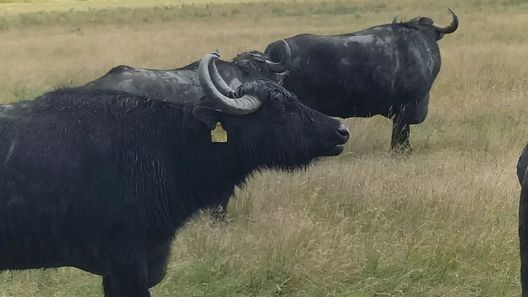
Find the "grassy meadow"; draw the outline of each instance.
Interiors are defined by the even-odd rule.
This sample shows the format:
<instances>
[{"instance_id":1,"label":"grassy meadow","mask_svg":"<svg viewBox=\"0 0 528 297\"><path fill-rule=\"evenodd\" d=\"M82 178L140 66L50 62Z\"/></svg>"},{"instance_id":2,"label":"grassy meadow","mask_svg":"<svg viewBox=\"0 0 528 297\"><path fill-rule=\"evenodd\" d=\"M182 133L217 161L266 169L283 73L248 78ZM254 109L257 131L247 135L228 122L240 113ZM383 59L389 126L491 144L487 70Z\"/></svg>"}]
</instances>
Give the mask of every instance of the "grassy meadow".
<instances>
[{"instance_id":1,"label":"grassy meadow","mask_svg":"<svg viewBox=\"0 0 528 297\"><path fill-rule=\"evenodd\" d=\"M227 223L214 223L206 213L198 214L177 234L166 279L151 290L153 296L254 297L289 296L295 297L470 296L520 296L517 232L517 202L520 189L515 176L515 166L521 150L528 140L528 2L521 0L434 0L270 1L214 0L148 1L22 1L0 0L0 103L28 99L59 86L78 85L102 75L113 66L123 64L148 68L171 68L184 65L219 47L225 60L244 50L263 49L270 41L304 32L327 34L350 32L390 21L395 14L405 19L428 15L443 26L451 21L447 6L454 8L460 16L460 30L439 41L444 64L432 90L429 115L425 123L411 127L412 154L407 157L394 157L388 151L392 122L381 117L345 120L352 134L344 153L336 158L321 159L305 171L289 173L267 171L256 174L229 204ZM0 296L102 296L100 278L72 268L0 273Z\"/></svg>"}]
</instances>

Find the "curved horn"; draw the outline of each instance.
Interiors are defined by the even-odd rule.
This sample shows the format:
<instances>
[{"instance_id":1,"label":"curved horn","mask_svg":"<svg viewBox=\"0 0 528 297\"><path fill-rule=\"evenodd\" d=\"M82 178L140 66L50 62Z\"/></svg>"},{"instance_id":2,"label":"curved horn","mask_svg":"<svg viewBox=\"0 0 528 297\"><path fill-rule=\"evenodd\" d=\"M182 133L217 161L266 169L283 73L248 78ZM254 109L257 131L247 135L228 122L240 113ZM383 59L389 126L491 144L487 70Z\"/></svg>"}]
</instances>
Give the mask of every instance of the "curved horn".
<instances>
[{"instance_id":1,"label":"curved horn","mask_svg":"<svg viewBox=\"0 0 528 297\"><path fill-rule=\"evenodd\" d=\"M216 84L216 86L221 93L226 96L230 97L234 96L235 92L222 78L216 66L216 58L213 62L214 67L212 67L212 74L211 72L212 79ZM220 57L220 50L217 48L213 54L219 57Z\"/></svg>"},{"instance_id":2,"label":"curved horn","mask_svg":"<svg viewBox=\"0 0 528 297\"><path fill-rule=\"evenodd\" d=\"M448 8L448 9L452 16L452 22L446 28L435 25L432 26L441 33L446 34L452 33L456 31L458 27L459 21L457 16L454 11L450 8Z\"/></svg>"},{"instance_id":3,"label":"curved horn","mask_svg":"<svg viewBox=\"0 0 528 297\"><path fill-rule=\"evenodd\" d=\"M260 107L261 103L260 99L254 96L249 95L245 95L239 98L231 98L226 96L219 91L215 85L226 86L232 90L219 75L214 62L212 66L214 79L209 72L209 67L211 63L219 59L219 55L214 53L203 56L199 64L198 74L201 85L206 95L215 102L222 111L228 114L237 115L246 115L255 112ZM219 77L215 77L217 73Z\"/></svg>"},{"instance_id":4,"label":"curved horn","mask_svg":"<svg viewBox=\"0 0 528 297\"><path fill-rule=\"evenodd\" d=\"M233 97L236 92L236 91L231 88L220 75L218 70L216 66L216 60L218 59L213 59L212 64L211 70L212 70L210 74L212 80L215 84L218 90L219 91L224 95L229 97ZM218 57L220 57L219 53L217 52L214 54Z\"/></svg>"},{"instance_id":5,"label":"curved horn","mask_svg":"<svg viewBox=\"0 0 528 297\"><path fill-rule=\"evenodd\" d=\"M392 24L397 24L398 20L398 16L399 17L397 14L396 17L395 15L392 21Z\"/></svg>"},{"instance_id":6,"label":"curved horn","mask_svg":"<svg viewBox=\"0 0 528 297\"><path fill-rule=\"evenodd\" d=\"M283 54L281 60L278 62L274 62L270 60L266 59L266 63L271 70L276 73L281 73L287 71L291 60L291 49L287 42L283 39L281 41L283 44Z\"/></svg>"}]
</instances>

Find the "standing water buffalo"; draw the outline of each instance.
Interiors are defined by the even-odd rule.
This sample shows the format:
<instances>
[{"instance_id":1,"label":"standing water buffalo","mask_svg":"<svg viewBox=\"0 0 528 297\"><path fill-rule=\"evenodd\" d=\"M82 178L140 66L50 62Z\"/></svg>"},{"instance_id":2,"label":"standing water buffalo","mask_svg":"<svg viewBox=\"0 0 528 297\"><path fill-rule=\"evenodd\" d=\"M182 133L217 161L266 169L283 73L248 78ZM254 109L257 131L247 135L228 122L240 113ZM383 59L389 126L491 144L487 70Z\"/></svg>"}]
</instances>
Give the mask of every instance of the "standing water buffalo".
<instances>
[{"instance_id":1,"label":"standing water buffalo","mask_svg":"<svg viewBox=\"0 0 528 297\"><path fill-rule=\"evenodd\" d=\"M417 124L424 121L428 112L429 92L440 68L441 60L437 42L446 34L454 32L458 26L458 19L454 12L450 9L453 18L451 24L445 28L436 26L430 18L421 17L405 22L381 25L358 32L332 36L305 34L299 35L286 39L286 47L282 41L272 42L264 51L273 61L281 57L290 57L290 61L285 61L290 72L284 81L284 86L299 96L303 103L328 115L346 118L351 117L370 117L374 115L381 115L393 119L393 127L391 145L393 151L407 152L411 149L409 142L410 124Z\"/></svg>"},{"instance_id":2,"label":"standing water buffalo","mask_svg":"<svg viewBox=\"0 0 528 297\"><path fill-rule=\"evenodd\" d=\"M517 173L518 179L521 185L521 191L519 205L519 211L518 218L519 220L518 233L520 244L521 272L522 297L528 297L528 144L522 152L517 165Z\"/></svg>"},{"instance_id":3,"label":"standing water buffalo","mask_svg":"<svg viewBox=\"0 0 528 297\"><path fill-rule=\"evenodd\" d=\"M242 184L253 171L265 168L293 170L305 166L316 157L339 155L349 136L347 129L336 120L302 105L294 95L275 83L264 79L247 82L234 91L220 78L213 63L218 57L212 53L201 60L198 72L206 97L191 103L164 102L114 90L64 89L48 93L34 100L0 107L0 270L11 270L71 266L102 276L105 297L150 297L149 289L163 278L173 234L195 211L217 204L223 193L233 193L234 186ZM227 132L227 142L212 143L211 132L219 122Z\"/></svg>"}]
</instances>

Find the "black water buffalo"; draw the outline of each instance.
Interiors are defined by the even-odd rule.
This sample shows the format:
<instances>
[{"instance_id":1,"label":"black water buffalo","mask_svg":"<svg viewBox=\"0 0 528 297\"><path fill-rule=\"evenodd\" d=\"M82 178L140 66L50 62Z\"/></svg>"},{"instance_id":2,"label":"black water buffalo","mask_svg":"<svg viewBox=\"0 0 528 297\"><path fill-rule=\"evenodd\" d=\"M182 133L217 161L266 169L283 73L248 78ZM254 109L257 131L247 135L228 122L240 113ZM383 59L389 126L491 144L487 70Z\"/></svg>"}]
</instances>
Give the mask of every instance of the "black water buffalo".
<instances>
[{"instance_id":1,"label":"black water buffalo","mask_svg":"<svg viewBox=\"0 0 528 297\"><path fill-rule=\"evenodd\" d=\"M450 9L453 19L450 25L444 28L435 25L431 19L426 17L419 17L406 22L387 24L374 27L354 33L331 36L304 34L285 39L287 47L281 40L271 43L264 52L273 60L286 56L291 56L290 61L285 61L291 73L284 79L284 87L297 94L303 103L328 115L346 118L351 117L370 117L374 115L381 115L393 119L393 128L391 146L392 151L410 151L409 137L410 129L409 125L423 122L428 112L429 92L440 68L441 60L437 42L446 34L454 32L458 26L458 19L454 12Z\"/></svg>"},{"instance_id":2,"label":"black water buffalo","mask_svg":"<svg viewBox=\"0 0 528 297\"><path fill-rule=\"evenodd\" d=\"M135 68L123 65L112 68L109 72L97 79L86 84L84 88L120 90L147 97L156 100L174 101L183 103L195 101L204 95L198 79L198 61L181 68L164 70ZM219 72L228 85L235 89L244 82L260 78L266 78L280 83L287 74L286 68L282 61L273 63L264 53L256 51L249 51L238 55L230 62L220 60L216 63Z\"/></svg>"},{"instance_id":3,"label":"black water buffalo","mask_svg":"<svg viewBox=\"0 0 528 297\"><path fill-rule=\"evenodd\" d=\"M521 185L521 189L518 218L519 220L518 233L520 244L521 270L522 297L528 297L528 144L522 152L517 165L517 173L518 179Z\"/></svg>"},{"instance_id":4,"label":"black water buffalo","mask_svg":"<svg viewBox=\"0 0 528 297\"><path fill-rule=\"evenodd\" d=\"M64 89L48 93L33 101L1 106L0 112L0 270L11 270L71 266L102 276L105 297L149 297L149 288L163 279L171 242L175 231L197 210L217 204L224 193L233 193L234 186L242 184L252 172L264 168L293 170L305 166L316 157L340 155L349 136L346 128L336 120L301 104L295 95L270 80L257 80L244 83L235 92L220 78L213 63L218 57L212 53L202 59L198 72L206 97L191 103L165 102L114 90ZM227 142L214 142L210 134L219 122L227 132Z\"/></svg>"}]
</instances>

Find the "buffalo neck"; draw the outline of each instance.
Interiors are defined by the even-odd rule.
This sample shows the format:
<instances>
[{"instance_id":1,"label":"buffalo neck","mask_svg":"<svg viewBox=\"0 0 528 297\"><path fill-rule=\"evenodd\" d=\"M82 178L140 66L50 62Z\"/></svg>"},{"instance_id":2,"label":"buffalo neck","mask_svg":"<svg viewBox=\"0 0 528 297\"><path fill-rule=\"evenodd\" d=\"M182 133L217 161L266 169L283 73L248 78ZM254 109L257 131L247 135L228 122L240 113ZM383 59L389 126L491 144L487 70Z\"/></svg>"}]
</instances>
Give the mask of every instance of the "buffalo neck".
<instances>
[{"instance_id":1,"label":"buffalo neck","mask_svg":"<svg viewBox=\"0 0 528 297\"><path fill-rule=\"evenodd\" d=\"M231 196L234 192L234 186L243 184L246 178L254 168L244 165L234 140L226 143L212 143L210 136L211 130L199 120L192 115L192 105L185 105L173 118L164 121L164 126L159 127L160 142L166 141L167 145L160 154L164 156L160 171L164 173L158 189L164 194L157 197L163 201L151 201L148 207L153 209L155 216L151 218L159 227L159 231L167 236L171 236L190 216L198 210L216 206L223 198ZM145 162L157 162L155 156Z\"/></svg>"}]
</instances>

